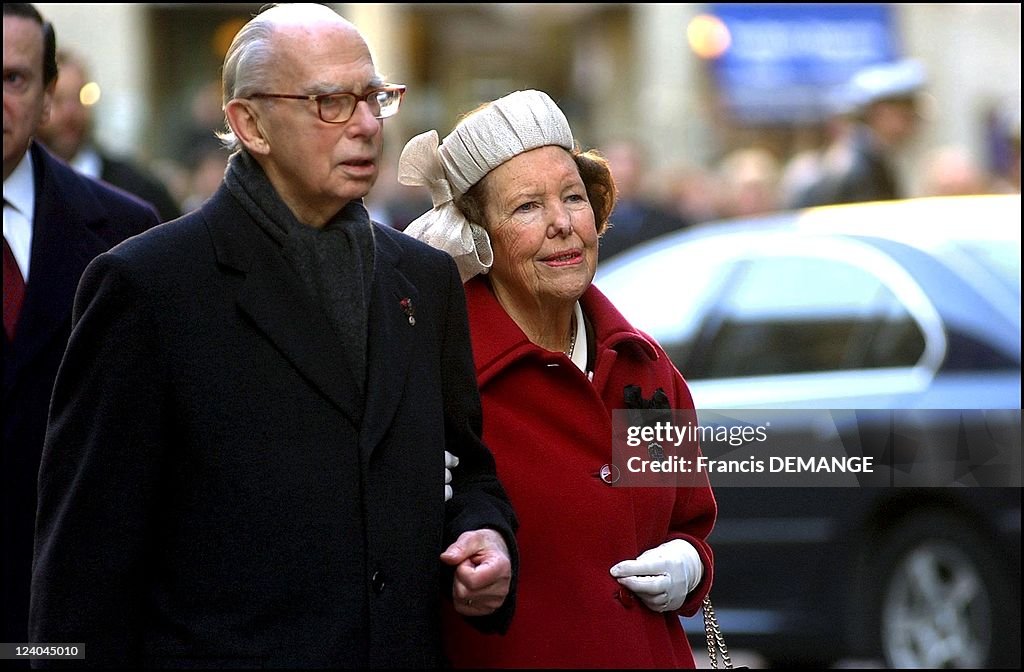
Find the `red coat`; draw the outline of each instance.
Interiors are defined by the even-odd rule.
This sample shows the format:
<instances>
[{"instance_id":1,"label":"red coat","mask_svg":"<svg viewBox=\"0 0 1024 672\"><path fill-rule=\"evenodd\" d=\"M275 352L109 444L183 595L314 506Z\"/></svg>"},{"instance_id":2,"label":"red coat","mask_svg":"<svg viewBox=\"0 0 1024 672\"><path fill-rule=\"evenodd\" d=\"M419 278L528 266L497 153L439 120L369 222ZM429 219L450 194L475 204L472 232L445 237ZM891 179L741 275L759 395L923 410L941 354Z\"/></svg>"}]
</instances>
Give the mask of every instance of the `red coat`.
<instances>
[{"instance_id":1,"label":"red coat","mask_svg":"<svg viewBox=\"0 0 1024 672\"><path fill-rule=\"evenodd\" d=\"M712 582L712 554L705 540L716 519L716 505L709 485L695 488L648 487L612 487L600 479L600 468L612 460L612 409L623 408L623 387L638 384L646 398L661 386L674 409L694 407L685 382L660 346L630 325L595 286L589 288L580 302L597 335L593 382L561 353L549 352L532 344L497 302L485 277L477 277L465 284L474 354L484 411L484 439L494 453L499 474L519 518L520 571L516 612L507 635L485 635L474 630L447 605L445 616L445 650L455 667L639 668L694 667L692 654L678 617L696 613ZM705 567L703 580L678 612L654 613L609 575L609 568L673 538L684 538L695 546Z\"/></svg>"}]
</instances>

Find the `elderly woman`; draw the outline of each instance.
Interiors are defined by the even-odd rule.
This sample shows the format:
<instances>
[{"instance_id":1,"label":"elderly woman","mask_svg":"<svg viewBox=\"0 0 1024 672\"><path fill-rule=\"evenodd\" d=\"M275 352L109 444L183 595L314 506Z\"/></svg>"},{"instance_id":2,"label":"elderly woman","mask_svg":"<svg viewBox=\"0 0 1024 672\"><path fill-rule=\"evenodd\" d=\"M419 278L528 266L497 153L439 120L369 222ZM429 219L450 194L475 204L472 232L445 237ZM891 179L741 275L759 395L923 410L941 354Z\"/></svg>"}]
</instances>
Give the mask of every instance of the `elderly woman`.
<instances>
[{"instance_id":1,"label":"elderly woman","mask_svg":"<svg viewBox=\"0 0 1024 672\"><path fill-rule=\"evenodd\" d=\"M678 616L695 614L710 587L712 555L706 540L716 517L716 504L705 476L689 487L612 487L613 410L628 407L626 397L667 399L662 408L693 409L686 383L657 343L631 326L592 283L597 265L599 241L615 202L614 183L607 164L596 152L579 152L564 114L544 92L521 90L487 104L466 116L440 144L434 130L411 139L401 154L399 177L404 184L428 186L435 206L405 231L453 254L464 278L478 381L484 409L484 435L521 522L519 534L521 568L516 615L506 636L480 634L449 609L445 616L446 651L455 667L694 667L694 661Z\"/></svg>"}]
</instances>

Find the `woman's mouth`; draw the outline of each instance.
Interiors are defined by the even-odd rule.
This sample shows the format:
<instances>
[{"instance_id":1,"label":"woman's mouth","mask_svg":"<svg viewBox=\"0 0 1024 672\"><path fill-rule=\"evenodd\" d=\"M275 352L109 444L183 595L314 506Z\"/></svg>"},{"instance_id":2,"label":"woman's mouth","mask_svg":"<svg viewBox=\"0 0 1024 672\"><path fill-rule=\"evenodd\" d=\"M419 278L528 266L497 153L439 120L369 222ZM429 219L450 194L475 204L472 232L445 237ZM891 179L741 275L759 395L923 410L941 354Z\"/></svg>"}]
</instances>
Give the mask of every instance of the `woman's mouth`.
<instances>
[{"instance_id":1,"label":"woman's mouth","mask_svg":"<svg viewBox=\"0 0 1024 672\"><path fill-rule=\"evenodd\" d=\"M583 257L582 253L578 248L557 253L544 258L540 261L550 266L561 266L574 265L580 263Z\"/></svg>"}]
</instances>

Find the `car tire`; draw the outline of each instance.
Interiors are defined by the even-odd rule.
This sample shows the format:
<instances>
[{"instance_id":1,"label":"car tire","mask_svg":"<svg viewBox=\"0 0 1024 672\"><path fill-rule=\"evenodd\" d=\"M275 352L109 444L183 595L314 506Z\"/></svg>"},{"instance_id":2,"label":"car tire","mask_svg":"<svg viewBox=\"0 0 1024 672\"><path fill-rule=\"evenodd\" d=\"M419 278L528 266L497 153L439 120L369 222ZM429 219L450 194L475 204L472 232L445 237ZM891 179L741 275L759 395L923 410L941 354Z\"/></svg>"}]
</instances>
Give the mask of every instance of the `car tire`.
<instances>
[{"instance_id":1,"label":"car tire","mask_svg":"<svg viewBox=\"0 0 1024 672\"><path fill-rule=\"evenodd\" d=\"M869 564L867 590L872 591L869 634L876 654L894 669L956 667L979 668L1002 667L1020 668L1020 619L1019 590L1000 560L1000 550L965 521L950 514L935 512L914 513L886 534Z\"/></svg>"}]
</instances>

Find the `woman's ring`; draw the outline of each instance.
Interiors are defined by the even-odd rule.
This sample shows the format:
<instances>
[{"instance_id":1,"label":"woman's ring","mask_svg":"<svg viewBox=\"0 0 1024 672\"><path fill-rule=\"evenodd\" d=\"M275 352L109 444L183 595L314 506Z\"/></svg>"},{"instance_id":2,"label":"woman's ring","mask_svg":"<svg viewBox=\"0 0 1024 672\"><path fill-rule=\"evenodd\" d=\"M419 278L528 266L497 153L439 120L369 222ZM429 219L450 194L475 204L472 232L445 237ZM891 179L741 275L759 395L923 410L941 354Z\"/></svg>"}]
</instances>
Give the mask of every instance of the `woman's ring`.
<instances>
[{"instance_id":1,"label":"woman's ring","mask_svg":"<svg viewBox=\"0 0 1024 672\"><path fill-rule=\"evenodd\" d=\"M467 599L466 602L466 606L467 606L471 607L473 604L473 600L471 599Z\"/></svg>"}]
</instances>

